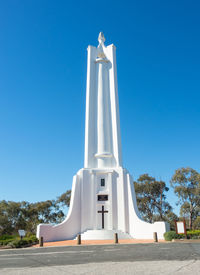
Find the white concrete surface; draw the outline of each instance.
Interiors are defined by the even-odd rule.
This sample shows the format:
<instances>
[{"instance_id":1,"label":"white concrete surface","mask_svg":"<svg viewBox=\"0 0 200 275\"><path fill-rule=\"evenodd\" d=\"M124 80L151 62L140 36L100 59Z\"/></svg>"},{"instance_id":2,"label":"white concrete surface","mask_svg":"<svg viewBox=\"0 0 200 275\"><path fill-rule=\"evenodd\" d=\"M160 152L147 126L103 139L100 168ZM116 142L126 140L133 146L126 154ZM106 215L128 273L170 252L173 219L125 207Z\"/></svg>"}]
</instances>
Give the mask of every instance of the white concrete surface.
<instances>
[{"instance_id":1,"label":"white concrete surface","mask_svg":"<svg viewBox=\"0 0 200 275\"><path fill-rule=\"evenodd\" d=\"M43 236L44 241L53 241L70 239L74 239L78 233L82 233L88 231L86 235L90 239L93 235L93 230L98 230L99 235L95 233L96 239L102 239L102 229L115 231L116 230L123 232L122 237L128 234L133 238L140 239L153 239L153 232L158 232L158 239L163 239L163 235L169 228L168 224L163 222L158 222L151 224L143 221L140 217L137 206L133 180L127 170L122 167L121 139L120 130L118 96L116 62L116 49L113 44L106 47L104 44L105 39L102 33L99 34L99 44L97 48L92 46L88 46L87 79L86 106L85 137L85 156L84 167L74 176L73 181L70 206L67 218L60 224L55 226L51 225L40 224L37 229L37 237ZM102 210L102 205L107 213L104 214L104 227L103 229L102 214L97 212ZM108 199L98 200L101 195L107 196ZM103 180L105 185L101 186Z\"/></svg>"}]
</instances>

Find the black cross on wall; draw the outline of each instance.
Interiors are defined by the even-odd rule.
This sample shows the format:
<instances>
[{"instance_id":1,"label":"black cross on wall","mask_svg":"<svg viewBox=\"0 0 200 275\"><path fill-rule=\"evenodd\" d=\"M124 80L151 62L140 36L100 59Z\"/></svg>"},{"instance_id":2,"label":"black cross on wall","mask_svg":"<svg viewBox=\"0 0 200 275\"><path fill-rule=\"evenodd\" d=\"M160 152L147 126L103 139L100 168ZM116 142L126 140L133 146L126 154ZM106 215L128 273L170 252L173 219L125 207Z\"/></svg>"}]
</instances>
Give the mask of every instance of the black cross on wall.
<instances>
[{"instance_id":1,"label":"black cross on wall","mask_svg":"<svg viewBox=\"0 0 200 275\"><path fill-rule=\"evenodd\" d=\"M102 213L102 229L104 229L104 213L108 213L109 212L105 210L104 212L104 206L102 206L102 210L100 211L98 211L98 213Z\"/></svg>"}]
</instances>

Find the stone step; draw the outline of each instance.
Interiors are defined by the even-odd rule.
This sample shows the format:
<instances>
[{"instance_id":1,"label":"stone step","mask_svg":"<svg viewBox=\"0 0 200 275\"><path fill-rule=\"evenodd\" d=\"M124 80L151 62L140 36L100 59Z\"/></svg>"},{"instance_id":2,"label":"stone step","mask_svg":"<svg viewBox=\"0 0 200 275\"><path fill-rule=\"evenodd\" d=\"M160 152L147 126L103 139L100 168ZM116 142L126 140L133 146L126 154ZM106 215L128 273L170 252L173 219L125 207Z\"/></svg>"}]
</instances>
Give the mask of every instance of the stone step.
<instances>
[{"instance_id":1,"label":"stone step","mask_svg":"<svg viewBox=\"0 0 200 275\"><path fill-rule=\"evenodd\" d=\"M88 230L81 234L81 239L84 240L114 240L114 237L115 233L118 233L118 239L132 239L132 237L127 233L123 232L120 230L107 230L104 229L100 230Z\"/></svg>"}]
</instances>

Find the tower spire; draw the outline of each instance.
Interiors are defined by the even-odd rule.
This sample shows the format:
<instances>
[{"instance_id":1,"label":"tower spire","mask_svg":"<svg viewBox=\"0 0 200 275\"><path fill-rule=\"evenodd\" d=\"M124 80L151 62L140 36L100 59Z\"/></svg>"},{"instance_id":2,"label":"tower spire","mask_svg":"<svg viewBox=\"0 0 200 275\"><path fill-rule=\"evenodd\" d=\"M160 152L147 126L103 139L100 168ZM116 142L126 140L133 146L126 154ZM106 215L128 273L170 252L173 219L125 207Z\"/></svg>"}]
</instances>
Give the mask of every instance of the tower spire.
<instances>
[{"instance_id":1,"label":"tower spire","mask_svg":"<svg viewBox=\"0 0 200 275\"><path fill-rule=\"evenodd\" d=\"M104 32L100 32L98 38L99 44L104 46L105 38L104 34L102 33Z\"/></svg>"}]
</instances>

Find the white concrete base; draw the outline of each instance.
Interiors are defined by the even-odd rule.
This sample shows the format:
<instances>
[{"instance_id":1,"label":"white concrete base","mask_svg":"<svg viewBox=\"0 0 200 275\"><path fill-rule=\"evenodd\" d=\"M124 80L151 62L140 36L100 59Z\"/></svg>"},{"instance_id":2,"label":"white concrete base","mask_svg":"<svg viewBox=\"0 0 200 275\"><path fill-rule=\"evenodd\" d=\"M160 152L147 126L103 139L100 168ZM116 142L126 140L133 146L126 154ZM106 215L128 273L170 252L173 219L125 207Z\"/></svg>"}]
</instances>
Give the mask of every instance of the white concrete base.
<instances>
[{"instance_id":1,"label":"white concrete base","mask_svg":"<svg viewBox=\"0 0 200 275\"><path fill-rule=\"evenodd\" d=\"M114 240L115 234L116 232L118 235L118 239L132 239L132 237L130 235L119 230L87 230L87 231L81 234L81 240Z\"/></svg>"},{"instance_id":2,"label":"white concrete base","mask_svg":"<svg viewBox=\"0 0 200 275\"><path fill-rule=\"evenodd\" d=\"M132 178L125 168L119 167L120 168L106 169L81 169L74 178L73 181L70 206L67 218L60 224L53 226L55 225L40 224L37 228L37 237L43 236L44 241L51 241L68 240L76 238L77 234L84 233L87 238L93 238L94 235L100 239L104 237L113 239L113 235L116 230L128 234L135 239L153 239L153 232L157 232L158 236L158 239L164 239L163 234L169 230L169 225L164 222L156 222L152 224L146 222L141 219L137 206L135 192ZM102 214L97 212L102 210L102 205L107 212L104 215L104 230L102 230ZM108 200L104 201L98 201L98 195L103 195L108 195ZM105 186L101 187L101 179L105 178Z\"/></svg>"}]
</instances>

